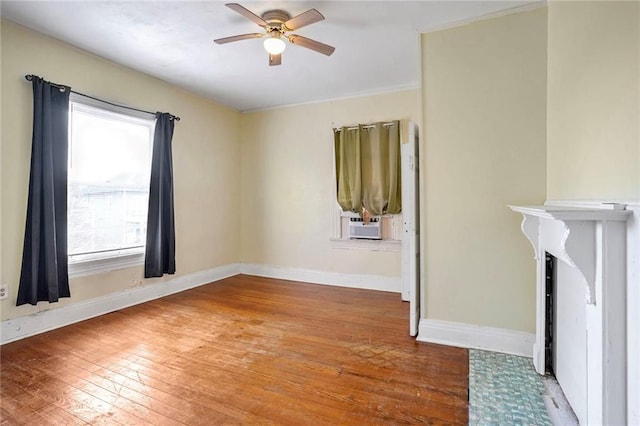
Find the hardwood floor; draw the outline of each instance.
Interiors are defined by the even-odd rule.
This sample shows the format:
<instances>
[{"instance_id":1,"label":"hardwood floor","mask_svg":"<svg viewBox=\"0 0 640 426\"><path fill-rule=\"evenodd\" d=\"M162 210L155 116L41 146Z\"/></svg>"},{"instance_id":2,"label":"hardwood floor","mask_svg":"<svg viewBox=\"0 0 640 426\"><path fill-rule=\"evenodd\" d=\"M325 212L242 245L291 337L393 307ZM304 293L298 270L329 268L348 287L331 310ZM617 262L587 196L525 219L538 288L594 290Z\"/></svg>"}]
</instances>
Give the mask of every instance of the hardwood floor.
<instances>
[{"instance_id":1,"label":"hardwood floor","mask_svg":"<svg viewBox=\"0 0 640 426\"><path fill-rule=\"evenodd\" d=\"M289 424L293 425L350 424L467 424L468 355L467 350L417 342L408 336L408 307L397 294L308 284L241 275L2 346L1 353L0 411L3 424L190 424Z\"/></svg>"}]
</instances>

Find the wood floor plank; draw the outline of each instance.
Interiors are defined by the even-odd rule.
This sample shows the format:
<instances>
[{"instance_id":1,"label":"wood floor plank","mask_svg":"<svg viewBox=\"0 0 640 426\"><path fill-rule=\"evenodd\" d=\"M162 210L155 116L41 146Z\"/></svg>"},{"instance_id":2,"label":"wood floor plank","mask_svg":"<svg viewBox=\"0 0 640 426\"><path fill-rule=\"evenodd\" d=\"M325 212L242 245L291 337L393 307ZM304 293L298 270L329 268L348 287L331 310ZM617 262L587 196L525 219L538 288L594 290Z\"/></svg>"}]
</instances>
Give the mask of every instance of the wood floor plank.
<instances>
[{"instance_id":1,"label":"wood floor plank","mask_svg":"<svg viewBox=\"0 0 640 426\"><path fill-rule=\"evenodd\" d=\"M38 415L28 419L25 424L34 426L47 425L55 426L60 425L88 425L89 423L71 414L59 407L51 405L34 413Z\"/></svg>"},{"instance_id":2,"label":"wood floor plank","mask_svg":"<svg viewBox=\"0 0 640 426\"><path fill-rule=\"evenodd\" d=\"M205 412L185 402L183 398L166 393L159 394L156 390L143 385L142 383L131 380L124 384L122 380L115 380L114 374L89 361L84 360L73 353L73 348L64 344L60 340L50 342L49 347L53 347L55 355L49 358L57 358L55 362L47 367L62 376L81 381L83 391L93 395L123 409L138 417L158 423L170 424L172 419L179 421L188 421L189 412L193 412L211 420L224 421L229 417L209 409ZM39 352L37 348L32 348L35 354ZM60 368L56 368L56 364L61 364ZM40 372L40 366L35 369ZM101 369L104 374L98 374ZM40 362L45 365L48 361Z\"/></svg>"},{"instance_id":3,"label":"wood floor plank","mask_svg":"<svg viewBox=\"0 0 640 426\"><path fill-rule=\"evenodd\" d=\"M408 306L392 293L316 285L240 275L2 346L0 372L0 418L3 424L313 424L467 424L468 352L463 349L418 343L408 336Z\"/></svg>"}]
</instances>

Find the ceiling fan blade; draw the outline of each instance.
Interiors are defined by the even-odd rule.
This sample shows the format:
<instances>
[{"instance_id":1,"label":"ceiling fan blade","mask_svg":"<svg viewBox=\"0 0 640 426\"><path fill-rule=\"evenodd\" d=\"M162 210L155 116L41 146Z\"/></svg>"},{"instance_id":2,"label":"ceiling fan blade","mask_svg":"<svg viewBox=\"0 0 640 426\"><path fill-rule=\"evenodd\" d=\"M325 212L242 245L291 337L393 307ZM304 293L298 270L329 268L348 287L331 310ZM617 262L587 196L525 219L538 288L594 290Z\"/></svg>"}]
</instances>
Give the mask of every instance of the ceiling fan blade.
<instances>
[{"instance_id":1,"label":"ceiling fan blade","mask_svg":"<svg viewBox=\"0 0 640 426\"><path fill-rule=\"evenodd\" d=\"M289 31L293 31L308 25L324 20L325 18L320 12L315 9L311 9L290 19L283 24Z\"/></svg>"},{"instance_id":2,"label":"ceiling fan blade","mask_svg":"<svg viewBox=\"0 0 640 426\"><path fill-rule=\"evenodd\" d=\"M226 6L247 18L254 22L258 25L262 27L267 27L267 22L257 15L245 8L239 4L235 3L227 3Z\"/></svg>"},{"instance_id":3,"label":"ceiling fan blade","mask_svg":"<svg viewBox=\"0 0 640 426\"><path fill-rule=\"evenodd\" d=\"M249 34L245 34L227 37L214 40L215 43L219 44L223 44L238 41L247 39L260 38L264 36L264 34L262 33L251 33Z\"/></svg>"},{"instance_id":4,"label":"ceiling fan blade","mask_svg":"<svg viewBox=\"0 0 640 426\"><path fill-rule=\"evenodd\" d=\"M269 64L270 66L281 65L281 54L275 54L277 55L271 54L269 56Z\"/></svg>"},{"instance_id":5,"label":"ceiling fan blade","mask_svg":"<svg viewBox=\"0 0 640 426\"><path fill-rule=\"evenodd\" d=\"M298 35L289 35L288 38L292 44L301 46L315 51L323 54L329 56L335 51L335 48L329 45Z\"/></svg>"}]
</instances>

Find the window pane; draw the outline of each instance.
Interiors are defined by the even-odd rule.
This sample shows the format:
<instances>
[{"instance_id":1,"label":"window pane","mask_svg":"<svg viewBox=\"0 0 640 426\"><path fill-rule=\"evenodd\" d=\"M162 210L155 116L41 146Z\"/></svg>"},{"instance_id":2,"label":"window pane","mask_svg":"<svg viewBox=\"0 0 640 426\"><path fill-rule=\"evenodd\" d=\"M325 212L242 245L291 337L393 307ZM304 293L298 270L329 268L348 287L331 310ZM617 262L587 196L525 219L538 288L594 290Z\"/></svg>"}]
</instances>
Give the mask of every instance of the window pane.
<instances>
[{"instance_id":1,"label":"window pane","mask_svg":"<svg viewBox=\"0 0 640 426\"><path fill-rule=\"evenodd\" d=\"M116 250L145 244L153 123L149 120L136 119L87 106L73 103L71 111L69 173L69 255Z\"/></svg>"}]
</instances>

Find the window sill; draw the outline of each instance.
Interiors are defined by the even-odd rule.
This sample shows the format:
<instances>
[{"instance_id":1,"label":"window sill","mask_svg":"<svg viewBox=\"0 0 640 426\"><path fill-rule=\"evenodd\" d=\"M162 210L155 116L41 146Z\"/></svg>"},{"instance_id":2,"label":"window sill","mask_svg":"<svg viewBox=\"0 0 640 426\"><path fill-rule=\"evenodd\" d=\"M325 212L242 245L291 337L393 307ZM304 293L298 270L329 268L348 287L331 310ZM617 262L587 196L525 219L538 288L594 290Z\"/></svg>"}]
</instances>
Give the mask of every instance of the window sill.
<instances>
[{"instance_id":1,"label":"window sill","mask_svg":"<svg viewBox=\"0 0 640 426\"><path fill-rule=\"evenodd\" d=\"M330 238L332 248L337 249L360 250L395 252L401 252L401 240L377 240L355 239L348 239Z\"/></svg>"},{"instance_id":2,"label":"window sill","mask_svg":"<svg viewBox=\"0 0 640 426\"><path fill-rule=\"evenodd\" d=\"M105 258L88 260L73 262L69 262L68 268L69 270L69 278L74 278L98 274L120 269L144 265L144 252L139 252Z\"/></svg>"}]
</instances>

